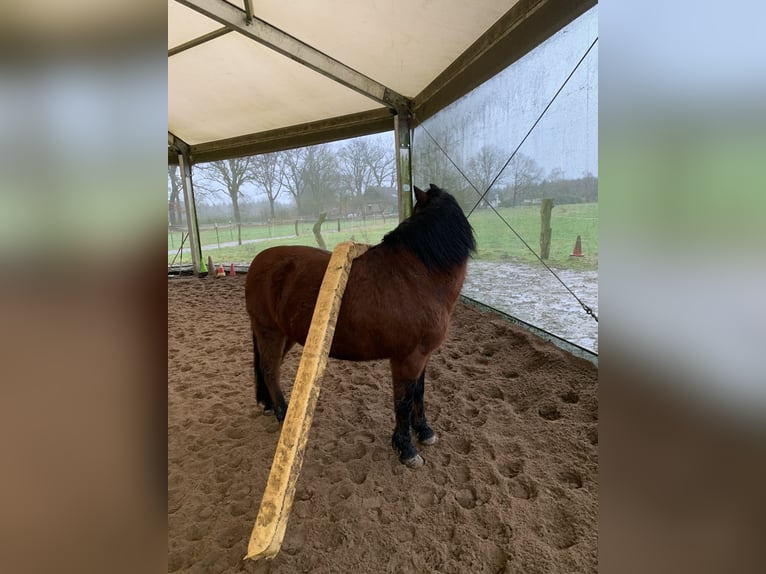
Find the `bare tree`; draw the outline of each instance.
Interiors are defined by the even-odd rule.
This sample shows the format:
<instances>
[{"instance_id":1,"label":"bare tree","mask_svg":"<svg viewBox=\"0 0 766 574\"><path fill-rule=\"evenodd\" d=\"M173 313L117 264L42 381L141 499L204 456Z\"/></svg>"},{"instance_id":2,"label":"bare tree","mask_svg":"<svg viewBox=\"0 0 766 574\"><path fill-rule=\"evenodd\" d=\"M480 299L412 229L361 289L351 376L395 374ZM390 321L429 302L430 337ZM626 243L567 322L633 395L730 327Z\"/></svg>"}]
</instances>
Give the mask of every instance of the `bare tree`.
<instances>
[{"instance_id":1,"label":"bare tree","mask_svg":"<svg viewBox=\"0 0 766 574\"><path fill-rule=\"evenodd\" d=\"M168 204L168 222L170 226L175 226L179 224L181 220L181 206L180 193L182 188L182 184L178 170L178 166L172 163L168 168L169 195Z\"/></svg>"},{"instance_id":2,"label":"bare tree","mask_svg":"<svg viewBox=\"0 0 766 574\"><path fill-rule=\"evenodd\" d=\"M391 187L395 186L396 176L396 160L393 137L391 138L390 145L386 145L383 140L379 139L369 139L368 151L366 160L370 166L371 174L374 184L379 187Z\"/></svg>"},{"instance_id":3,"label":"bare tree","mask_svg":"<svg viewBox=\"0 0 766 574\"><path fill-rule=\"evenodd\" d=\"M325 210L329 204L334 203L337 196L337 191L339 184L339 175L337 161L335 154L327 144L306 147L306 153L303 165L303 181L305 185L305 190L311 203L311 207L314 213L319 213Z\"/></svg>"},{"instance_id":4,"label":"bare tree","mask_svg":"<svg viewBox=\"0 0 766 574\"><path fill-rule=\"evenodd\" d=\"M279 153L267 153L252 157L251 167L253 180L268 198L270 209L270 216L272 220L275 218L275 203L280 194L284 190L283 173L285 166L285 156Z\"/></svg>"},{"instance_id":5,"label":"bare tree","mask_svg":"<svg viewBox=\"0 0 766 574\"><path fill-rule=\"evenodd\" d=\"M335 197L340 184L337 163L334 153L328 145L322 144L309 147L287 150L280 153L284 160L283 179L284 187L293 198L299 214L304 214L312 212L317 213L324 209Z\"/></svg>"},{"instance_id":6,"label":"bare tree","mask_svg":"<svg viewBox=\"0 0 766 574\"><path fill-rule=\"evenodd\" d=\"M517 153L511 161L505 171L511 197L511 206L515 207L518 199L522 197L534 187L540 183L542 179L542 170L535 160L523 154Z\"/></svg>"},{"instance_id":7,"label":"bare tree","mask_svg":"<svg viewBox=\"0 0 766 574\"><path fill-rule=\"evenodd\" d=\"M429 126L429 130L434 139L424 133L416 146L413 146L413 165L417 168L418 178L418 185L427 187L429 183L433 183L450 192L465 210L476 194L469 189L463 178L450 162L448 157L457 157L458 143L457 132L450 126L445 124Z\"/></svg>"},{"instance_id":8,"label":"bare tree","mask_svg":"<svg viewBox=\"0 0 766 574\"><path fill-rule=\"evenodd\" d=\"M367 187L371 185L372 177L372 170L369 160L369 142L365 139L354 139L347 142L340 151L338 155L340 172L342 177L344 186L349 190L352 198L356 198L361 197Z\"/></svg>"},{"instance_id":9,"label":"bare tree","mask_svg":"<svg viewBox=\"0 0 766 574\"><path fill-rule=\"evenodd\" d=\"M203 181L197 186L211 193L221 192L220 188L212 187L216 184L223 186L232 203L233 217L238 229L238 244L242 245L241 230L241 219L239 201L244 195L242 188L247 183L254 183L252 164L253 157L245 157L211 162L200 167Z\"/></svg>"},{"instance_id":10,"label":"bare tree","mask_svg":"<svg viewBox=\"0 0 766 574\"><path fill-rule=\"evenodd\" d=\"M279 152L280 156L284 162L283 177L283 181L285 188L295 201L297 212L300 214L302 210L301 201L306 189L303 168L307 152L307 148L297 148Z\"/></svg>"},{"instance_id":11,"label":"bare tree","mask_svg":"<svg viewBox=\"0 0 766 574\"><path fill-rule=\"evenodd\" d=\"M494 146L484 145L476 155L469 160L467 168L467 175L480 194L488 193L484 196L484 206L490 201L498 196L500 192L500 187L504 182L506 172L500 173L505 163L506 159L500 149ZM499 178L493 183L493 189L487 192L488 187L494 181L495 177Z\"/></svg>"},{"instance_id":12,"label":"bare tree","mask_svg":"<svg viewBox=\"0 0 766 574\"><path fill-rule=\"evenodd\" d=\"M393 147L387 148L380 139L365 137L348 141L340 151L338 157L342 184L341 193L347 195L350 199L359 201L370 187L393 187L395 183L395 155Z\"/></svg>"}]
</instances>

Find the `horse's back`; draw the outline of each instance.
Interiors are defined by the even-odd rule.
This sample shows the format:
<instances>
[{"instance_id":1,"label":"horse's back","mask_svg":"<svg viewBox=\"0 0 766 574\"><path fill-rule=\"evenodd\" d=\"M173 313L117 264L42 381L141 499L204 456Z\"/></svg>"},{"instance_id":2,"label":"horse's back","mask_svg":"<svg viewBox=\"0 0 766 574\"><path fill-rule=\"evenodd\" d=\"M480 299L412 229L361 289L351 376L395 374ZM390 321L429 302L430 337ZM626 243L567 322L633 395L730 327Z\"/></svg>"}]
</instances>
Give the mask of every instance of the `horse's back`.
<instances>
[{"instance_id":1,"label":"horse's back","mask_svg":"<svg viewBox=\"0 0 766 574\"><path fill-rule=\"evenodd\" d=\"M306 246L278 246L261 251L254 259L247 273L245 293L247 309L254 326L259 325L264 328L278 328L292 339L300 342L304 341L324 274L331 255L328 251Z\"/></svg>"},{"instance_id":2,"label":"horse's back","mask_svg":"<svg viewBox=\"0 0 766 574\"><path fill-rule=\"evenodd\" d=\"M301 263L313 261L321 261L328 262L331 254L329 251L309 246L276 246L264 250L257 254L253 260L248 271L247 280L248 284L258 276L267 273L271 273L283 267L288 266L293 263Z\"/></svg>"},{"instance_id":3,"label":"horse's back","mask_svg":"<svg viewBox=\"0 0 766 574\"><path fill-rule=\"evenodd\" d=\"M348 360L362 360L381 359L404 355L420 346L435 348L445 336L455 295L436 296L433 281L428 281L429 274L417 258L408 254L397 254L375 247L360 257L353 263L337 322L330 356ZM255 330L263 332L280 333L304 345L325 271L331 255L328 251L306 246L279 246L262 251L252 262L246 279L246 303Z\"/></svg>"}]
</instances>

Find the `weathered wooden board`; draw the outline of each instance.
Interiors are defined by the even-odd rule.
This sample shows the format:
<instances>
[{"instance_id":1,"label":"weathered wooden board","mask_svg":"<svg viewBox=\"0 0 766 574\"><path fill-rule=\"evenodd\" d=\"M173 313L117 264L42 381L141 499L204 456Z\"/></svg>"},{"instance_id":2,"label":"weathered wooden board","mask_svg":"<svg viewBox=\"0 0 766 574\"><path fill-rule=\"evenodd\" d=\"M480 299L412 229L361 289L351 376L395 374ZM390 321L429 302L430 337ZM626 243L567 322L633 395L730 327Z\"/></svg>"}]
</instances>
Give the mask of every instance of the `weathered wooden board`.
<instances>
[{"instance_id":1,"label":"weathered wooden board","mask_svg":"<svg viewBox=\"0 0 766 574\"><path fill-rule=\"evenodd\" d=\"M370 245L346 242L336 245L325 273L292 391L287 412L263 497L248 545L247 559L272 558L279 552L284 536L303 459L320 387L319 382L327 362L343 295L354 258L368 250Z\"/></svg>"}]
</instances>

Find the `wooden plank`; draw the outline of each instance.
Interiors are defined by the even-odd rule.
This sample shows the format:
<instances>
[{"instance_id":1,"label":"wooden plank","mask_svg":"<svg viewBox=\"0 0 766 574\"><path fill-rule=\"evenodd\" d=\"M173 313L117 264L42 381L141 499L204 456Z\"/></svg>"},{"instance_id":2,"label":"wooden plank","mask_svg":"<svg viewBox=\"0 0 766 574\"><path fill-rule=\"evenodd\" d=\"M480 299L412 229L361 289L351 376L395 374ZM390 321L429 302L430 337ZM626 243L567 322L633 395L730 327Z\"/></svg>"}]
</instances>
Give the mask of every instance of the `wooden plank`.
<instances>
[{"instance_id":1,"label":"wooden plank","mask_svg":"<svg viewBox=\"0 0 766 574\"><path fill-rule=\"evenodd\" d=\"M274 558L281 548L294 496L296 484L302 465L306 446L320 387L318 381L323 373L331 346L341 302L351 268L353 259L369 249L369 245L344 242L335 247L323 279L306 342L292 391L287 412L263 497L250 539L246 559Z\"/></svg>"}]
</instances>

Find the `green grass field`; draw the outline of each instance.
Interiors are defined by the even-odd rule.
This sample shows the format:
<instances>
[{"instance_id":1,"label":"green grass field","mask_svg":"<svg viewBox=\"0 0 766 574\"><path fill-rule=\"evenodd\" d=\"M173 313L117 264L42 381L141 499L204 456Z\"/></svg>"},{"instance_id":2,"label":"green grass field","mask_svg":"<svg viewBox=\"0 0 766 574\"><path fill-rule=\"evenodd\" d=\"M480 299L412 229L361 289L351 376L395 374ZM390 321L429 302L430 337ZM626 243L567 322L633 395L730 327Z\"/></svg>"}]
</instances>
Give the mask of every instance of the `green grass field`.
<instances>
[{"instance_id":1,"label":"green grass field","mask_svg":"<svg viewBox=\"0 0 766 574\"><path fill-rule=\"evenodd\" d=\"M554 206L551 221L552 233L550 257L546 262L551 267L589 270L598 269L598 204L592 203ZM209 256L217 263L249 264L259 251L277 245L316 245L310 221L299 225L300 235L296 238L293 224L273 226L242 226L243 240L260 239L265 241L218 249L215 230L207 229L201 232L204 261ZM477 238L477 259L496 262L517 261L537 263L537 259L492 210L480 210L473 213L469 219ZM329 250L339 242L351 240L375 244L397 223L390 218L385 224L379 221L365 225L360 222L341 222L341 231L337 233L337 222L329 221L323 225L323 237ZM499 209L500 214L533 249L539 253L540 213L539 205ZM236 241L237 230L219 229L220 243ZM180 233L175 232L168 238L168 250L177 249L180 244ZM581 235L582 257L570 257L577 235ZM183 261L188 264L190 260L187 253ZM270 240L269 237L289 237ZM168 255L168 262L172 261L173 255Z\"/></svg>"},{"instance_id":2,"label":"green grass field","mask_svg":"<svg viewBox=\"0 0 766 574\"><path fill-rule=\"evenodd\" d=\"M295 228L294 221L270 226L263 224L242 224L242 240L263 240L284 237L295 237ZM200 227L201 244L208 247L237 241L237 229L235 225L219 225L218 230L207 225ZM366 229L377 227L388 230L395 222L395 217L387 217L384 224L379 219L374 222L369 220L340 221L340 232L349 231L353 232L361 228ZM178 249L182 236L182 232L177 230L168 231L168 250ZM313 241L313 221L300 221L298 227L300 236L306 236ZM338 230L337 220L326 221L323 227L323 234L332 233Z\"/></svg>"},{"instance_id":3,"label":"green grass field","mask_svg":"<svg viewBox=\"0 0 766 574\"><path fill-rule=\"evenodd\" d=\"M589 270L598 268L598 207L596 203L554 206L551 219L552 234L549 259L545 262L552 267ZM477 259L496 262L509 261L521 261L535 264L538 260L520 240L493 211L489 210L475 211L469 219L475 231L477 240ZM503 208L498 211L508 223L529 245L535 252L540 253L539 240L541 223L540 206L526 206L514 208ZM577 235L581 235L582 257L570 257L574 247Z\"/></svg>"}]
</instances>

